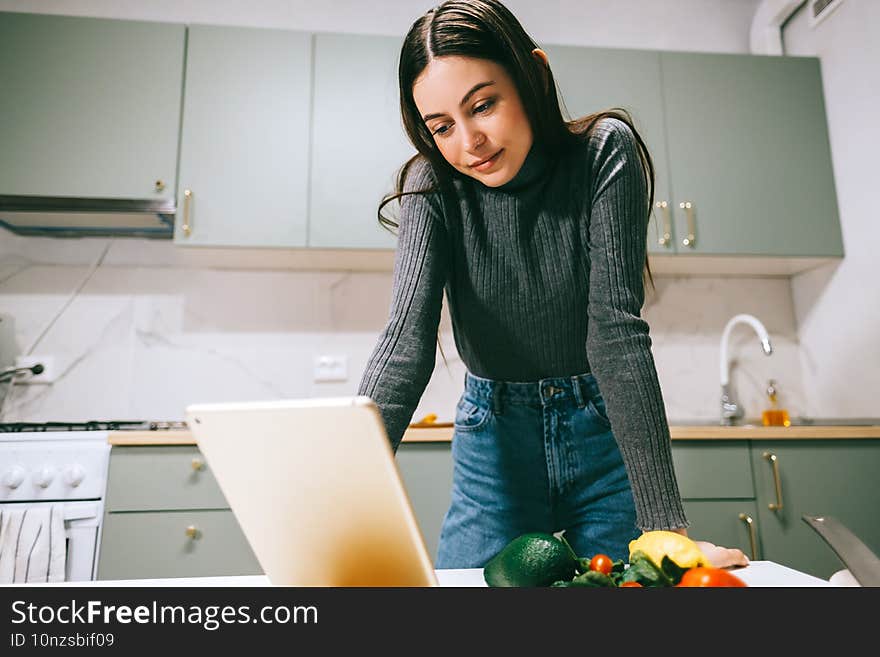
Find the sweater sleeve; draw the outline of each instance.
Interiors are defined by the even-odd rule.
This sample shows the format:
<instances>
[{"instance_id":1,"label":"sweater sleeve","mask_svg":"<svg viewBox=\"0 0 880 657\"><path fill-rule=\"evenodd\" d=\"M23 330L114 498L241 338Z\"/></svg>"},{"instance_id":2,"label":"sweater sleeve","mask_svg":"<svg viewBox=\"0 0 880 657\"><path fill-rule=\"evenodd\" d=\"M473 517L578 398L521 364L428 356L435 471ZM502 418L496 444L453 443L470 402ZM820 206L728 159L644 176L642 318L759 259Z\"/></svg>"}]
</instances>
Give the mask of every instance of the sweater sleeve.
<instances>
[{"instance_id":1,"label":"sweater sleeve","mask_svg":"<svg viewBox=\"0 0 880 657\"><path fill-rule=\"evenodd\" d=\"M590 264L587 353L591 368L605 401L609 420L621 451L632 487L639 527L644 531L688 527L673 466L669 430L663 401L652 353L648 324L639 316L644 301L643 272L646 252L648 211L647 191L634 134L626 124L616 119L604 119L597 126L588 144L592 159L592 200L587 240Z\"/></svg>"},{"instance_id":2,"label":"sweater sleeve","mask_svg":"<svg viewBox=\"0 0 880 657\"><path fill-rule=\"evenodd\" d=\"M379 407L392 447L396 451L434 369L436 353L436 342L441 312L443 291L447 274L447 243L439 193L424 195L408 195L401 197L398 238L393 275L393 286L389 318L369 359L357 393L370 397ZM420 158L411 167L404 185L404 191L422 190L435 184L430 165Z\"/></svg>"}]
</instances>

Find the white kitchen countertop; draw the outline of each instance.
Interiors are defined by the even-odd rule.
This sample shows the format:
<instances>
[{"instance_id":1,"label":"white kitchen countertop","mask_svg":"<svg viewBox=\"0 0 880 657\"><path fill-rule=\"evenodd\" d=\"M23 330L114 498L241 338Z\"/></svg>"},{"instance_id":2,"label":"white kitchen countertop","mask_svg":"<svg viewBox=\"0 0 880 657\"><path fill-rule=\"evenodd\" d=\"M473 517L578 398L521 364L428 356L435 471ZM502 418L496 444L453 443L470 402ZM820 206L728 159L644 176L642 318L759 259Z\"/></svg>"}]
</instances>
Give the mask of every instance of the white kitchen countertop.
<instances>
[{"instance_id":1,"label":"white kitchen countertop","mask_svg":"<svg viewBox=\"0 0 880 657\"><path fill-rule=\"evenodd\" d=\"M61 586L136 587L256 587L271 586L265 575L257 576L228 576L204 577L119 580L105 580L81 582L39 583L11 586ZM748 566L731 570L751 587L816 587L835 586L830 582L770 561L752 561ZM483 569L440 569L436 571L440 587L487 587L483 577Z\"/></svg>"}]
</instances>

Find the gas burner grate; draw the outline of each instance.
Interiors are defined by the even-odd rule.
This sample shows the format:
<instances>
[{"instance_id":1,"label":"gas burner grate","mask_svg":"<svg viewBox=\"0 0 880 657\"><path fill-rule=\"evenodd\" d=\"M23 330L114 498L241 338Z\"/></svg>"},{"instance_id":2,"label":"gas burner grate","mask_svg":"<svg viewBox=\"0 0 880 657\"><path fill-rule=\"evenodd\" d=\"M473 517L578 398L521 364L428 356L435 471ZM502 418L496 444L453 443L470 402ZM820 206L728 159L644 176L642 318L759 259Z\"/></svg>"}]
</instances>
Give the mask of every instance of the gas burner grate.
<instances>
[{"instance_id":1,"label":"gas burner grate","mask_svg":"<svg viewBox=\"0 0 880 657\"><path fill-rule=\"evenodd\" d=\"M48 422L34 423L28 422L0 423L0 433L50 432L69 431L124 431L133 430L148 431L171 430L178 429L183 430L188 427L184 421L87 421L85 422Z\"/></svg>"}]
</instances>

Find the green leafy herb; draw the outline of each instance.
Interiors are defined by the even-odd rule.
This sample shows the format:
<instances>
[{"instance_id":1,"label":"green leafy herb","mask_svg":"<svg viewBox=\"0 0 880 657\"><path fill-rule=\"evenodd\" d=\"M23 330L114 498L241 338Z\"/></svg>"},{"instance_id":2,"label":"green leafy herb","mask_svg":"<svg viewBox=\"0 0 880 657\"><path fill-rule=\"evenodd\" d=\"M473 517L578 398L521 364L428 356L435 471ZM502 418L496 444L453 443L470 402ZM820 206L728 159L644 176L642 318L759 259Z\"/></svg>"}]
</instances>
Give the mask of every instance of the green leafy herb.
<instances>
[{"instance_id":1,"label":"green leafy herb","mask_svg":"<svg viewBox=\"0 0 880 657\"><path fill-rule=\"evenodd\" d=\"M634 581L639 583L645 587L659 587L672 586L672 579L658 567L654 563L643 551L635 551L630 558L630 566L623 574L619 582L625 582Z\"/></svg>"},{"instance_id":2,"label":"green leafy herb","mask_svg":"<svg viewBox=\"0 0 880 657\"><path fill-rule=\"evenodd\" d=\"M678 584L681 580L683 575L688 569L679 566L667 556L664 554L661 564L661 570L670 580L673 586Z\"/></svg>"},{"instance_id":3,"label":"green leafy herb","mask_svg":"<svg viewBox=\"0 0 880 657\"><path fill-rule=\"evenodd\" d=\"M612 570L610 574L610 577L616 587L620 585L623 576L626 571L626 563L622 560L617 560L612 563Z\"/></svg>"},{"instance_id":4,"label":"green leafy herb","mask_svg":"<svg viewBox=\"0 0 880 657\"><path fill-rule=\"evenodd\" d=\"M605 574L597 571L588 570L587 572L573 578L571 582L571 586L600 587L615 587L616 585L612 579L612 578Z\"/></svg>"}]
</instances>

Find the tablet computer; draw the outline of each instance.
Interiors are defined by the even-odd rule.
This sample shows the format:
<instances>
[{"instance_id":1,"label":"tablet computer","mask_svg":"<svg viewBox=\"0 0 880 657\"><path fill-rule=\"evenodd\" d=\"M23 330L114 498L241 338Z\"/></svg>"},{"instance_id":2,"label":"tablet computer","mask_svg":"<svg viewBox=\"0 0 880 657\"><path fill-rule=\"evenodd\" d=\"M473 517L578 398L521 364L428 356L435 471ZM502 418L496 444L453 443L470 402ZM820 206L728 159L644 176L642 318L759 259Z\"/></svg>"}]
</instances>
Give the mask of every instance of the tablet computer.
<instances>
[{"instance_id":1,"label":"tablet computer","mask_svg":"<svg viewBox=\"0 0 880 657\"><path fill-rule=\"evenodd\" d=\"M186 421L208 465L270 583L295 586L438 586L436 575L396 463L378 407L369 397L356 396L253 402L194 404L186 408Z\"/></svg>"}]
</instances>

